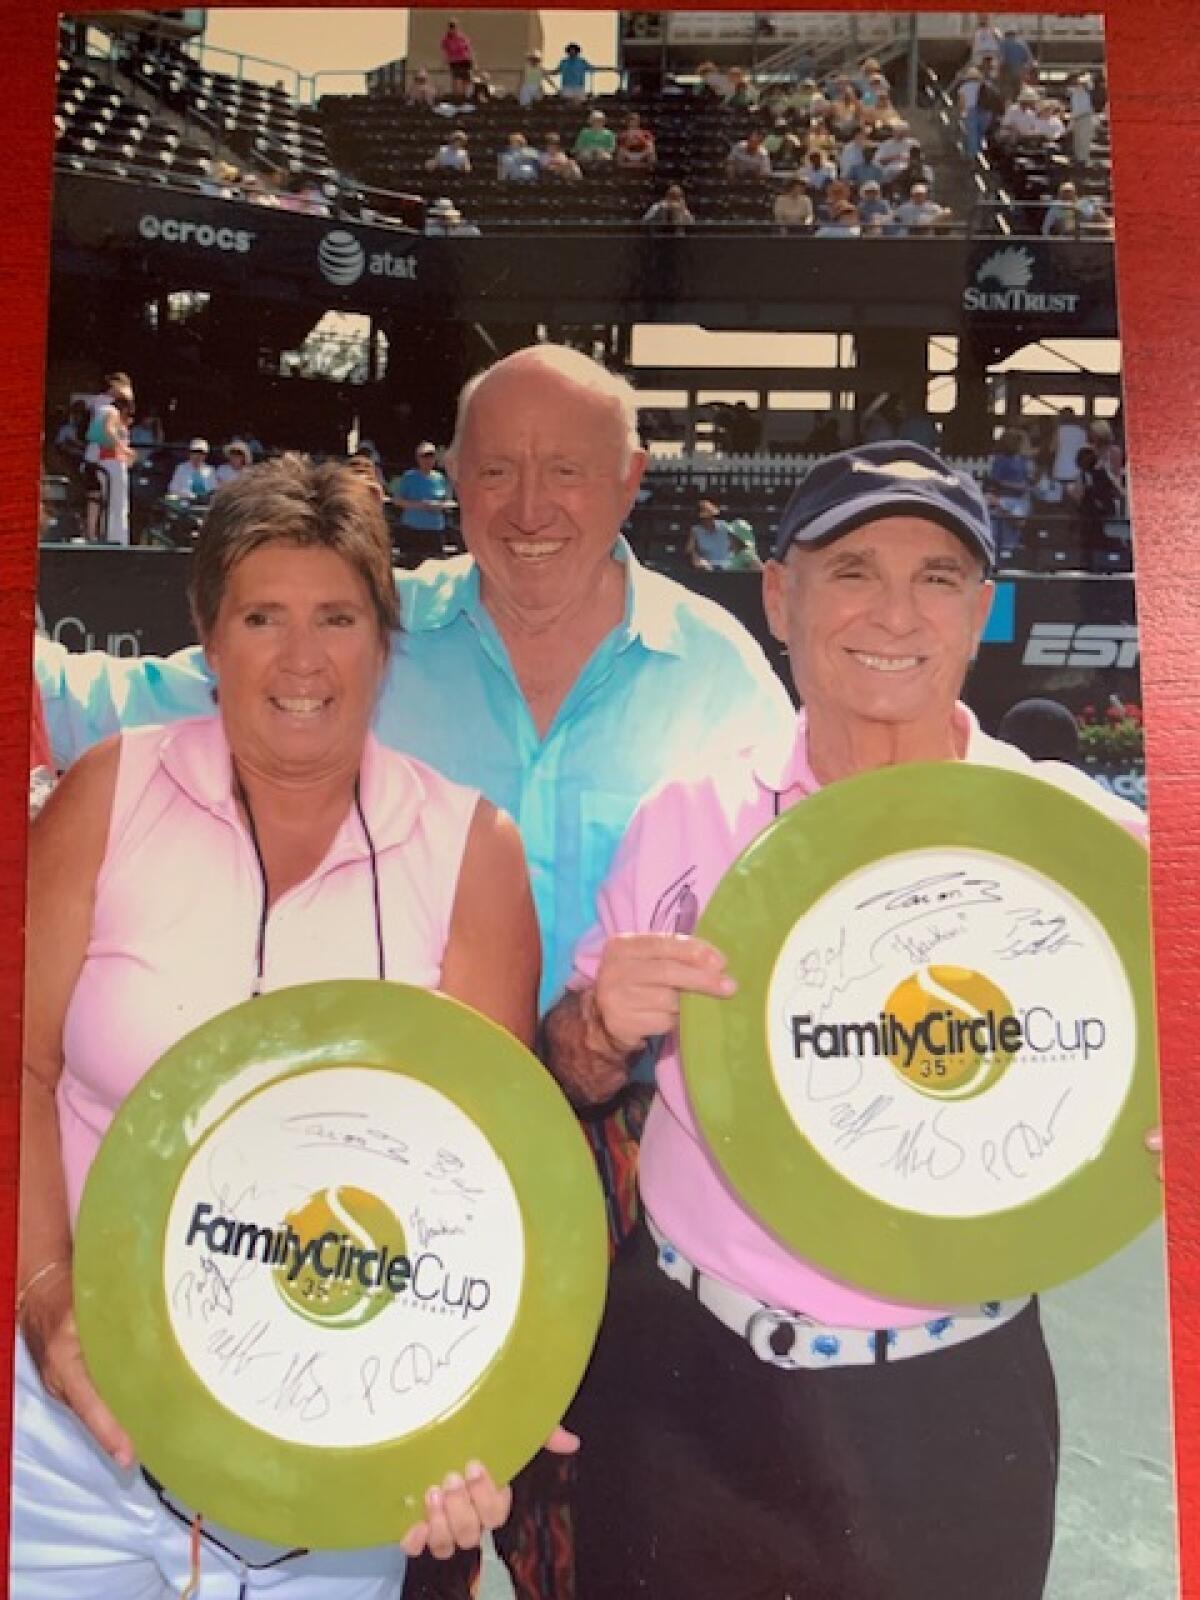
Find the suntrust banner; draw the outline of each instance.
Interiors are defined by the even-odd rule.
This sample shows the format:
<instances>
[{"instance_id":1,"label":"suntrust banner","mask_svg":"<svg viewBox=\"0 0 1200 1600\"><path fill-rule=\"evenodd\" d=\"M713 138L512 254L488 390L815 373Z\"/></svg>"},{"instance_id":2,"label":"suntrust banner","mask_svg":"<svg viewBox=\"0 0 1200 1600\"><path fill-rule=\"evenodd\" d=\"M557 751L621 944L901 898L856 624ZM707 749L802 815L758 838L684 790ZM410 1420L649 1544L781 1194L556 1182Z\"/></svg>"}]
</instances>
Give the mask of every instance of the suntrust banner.
<instances>
[{"instance_id":1,"label":"suntrust banner","mask_svg":"<svg viewBox=\"0 0 1200 1600\"><path fill-rule=\"evenodd\" d=\"M966 280L961 293L961 307L969 323L994 323L1010 329L1020 325L1044 334L1064 327L1098 333L1110 318L1114 292L1111 251L1097 250L1076 240L994 239L973 242L968 256Z\"/></svg>"}]
</instances>

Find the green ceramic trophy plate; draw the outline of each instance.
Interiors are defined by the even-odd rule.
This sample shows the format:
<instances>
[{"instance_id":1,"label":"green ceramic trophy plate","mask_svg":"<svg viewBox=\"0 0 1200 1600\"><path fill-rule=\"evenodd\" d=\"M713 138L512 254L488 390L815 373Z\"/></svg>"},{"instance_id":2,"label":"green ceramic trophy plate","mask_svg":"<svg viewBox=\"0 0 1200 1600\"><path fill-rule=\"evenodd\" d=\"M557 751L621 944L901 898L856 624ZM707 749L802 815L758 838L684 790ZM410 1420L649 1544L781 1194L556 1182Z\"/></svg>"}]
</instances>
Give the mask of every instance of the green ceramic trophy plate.
<instances>
[{"instance_id":1,"label":"green ceramic trophy plate","mask_svg":"<svg viewBox=\"0 0 1200 1600\"><path fill-rule=\"evenodd\" d=\"M421 1517L424 1489L479 1458L502 1483L533 1457L571 1400L590 1354L602 1309L607 1268L603 1207L594 1165L572 1112L543 1067L505 1031L458 1002L401 984L338 981L273 992L215 1018L173 1046L123 1104L90 1170L77 1225L75 1261L76 1311L90 1373L148 1469L191 1509L244 1534L290 1546L343 1548L397 1541Z\"/></svg>"},{"instance_id":2,"label":"green ceramic trophy plate","mask_svg":"<svg viewBox=\"0 0 1200 1600\"><path fill-rule=\"evenodd\" d=\"M725 952L739 989L729 1001L687 995L682 1006L681 1048L689 1096L701 1131L724 1176L746 1205L790 1249L841 1280L905 1302L942 1306L1016 1296L1080 1275L1134 1238L1161 1210L1160 1186L1143 1135L1159 1121L1146 851L1126 829L1055 785L1007 770L946 763L889 768L829 786L788 811L750 846L722 879L695 931Z\"/></svg>"}]
</instances>

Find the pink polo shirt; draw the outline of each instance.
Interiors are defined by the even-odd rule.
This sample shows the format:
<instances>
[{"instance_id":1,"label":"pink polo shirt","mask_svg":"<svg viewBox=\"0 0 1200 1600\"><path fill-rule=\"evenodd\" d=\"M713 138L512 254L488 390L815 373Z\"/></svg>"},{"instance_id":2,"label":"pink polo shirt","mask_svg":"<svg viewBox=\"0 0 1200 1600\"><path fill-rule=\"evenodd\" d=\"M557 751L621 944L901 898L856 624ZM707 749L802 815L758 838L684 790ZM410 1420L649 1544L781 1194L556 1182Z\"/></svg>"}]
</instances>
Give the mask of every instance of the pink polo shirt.
<instances>
[{"instance_id":1,"label":"pink polo shirt","mask_svg":"<svg viewBox=\"0 0 1200 1600\"><path fill-rule=\"evenodd\" d=\"M598 897L598 921L577 947L572 988L594 983L605 939L621 933L690 933L728 866L776 816L776 794L783 811L820 788L808 761L805 715L801 711L793 747L785 753L757 751L698 781L672 781L654 792L636 813ZM683 1255L699 1268L777 1308L805 1314L826 1325L874 1328L909 1325L953 1308L910 1305L881 1298L827 1274L791 1252L744 1207L725 1180L698 1131L687 1096L675 1033L666 1040L657 1067L657 1094L648 1117L639 1158L639 1186L648 1214ZM1074 768L1057 762L1033 762L1015 747L985 735L965 705L956 710L968 761L1029 774L1066 790L1144 838L1146 821L1137 808L1112 796Z\"/></svg>"},{"instance_id":2,"label":"pink polo shirt","mask_svg":"<svg viewBox=\"0 0 1200 1600\"><path fill-rule=\"evenodd\" d=\"M253 846L234 800L229 752L218 716L124 732L107 849L97 882L92 934L64 1022L64 1062L57 1098L70 1213L75 1216L86 1173L117 1108L158 1057L188 1031L251 996L256 976L256 948L263 889ZM360 801L376 852L386 978L429 988L438 987L465 841L479 797L416 761L386 750L369 736L360 767ZM269 911L264 949L264 991L324 979L377 977L378 957L369 846L353 806L315 873L280 897Z\"/></svg>"}]
</instances>

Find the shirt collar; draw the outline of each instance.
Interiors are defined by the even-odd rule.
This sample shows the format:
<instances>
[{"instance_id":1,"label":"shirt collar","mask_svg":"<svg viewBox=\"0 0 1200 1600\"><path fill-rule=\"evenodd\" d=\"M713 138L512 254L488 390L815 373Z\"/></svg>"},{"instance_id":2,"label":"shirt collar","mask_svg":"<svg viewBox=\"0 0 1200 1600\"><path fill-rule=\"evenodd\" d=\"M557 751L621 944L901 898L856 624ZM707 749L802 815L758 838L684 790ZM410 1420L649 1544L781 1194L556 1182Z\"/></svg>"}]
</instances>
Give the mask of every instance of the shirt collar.
<instances>
[{"instance_id":1,"label":"shirt collar","mask_svg":"<svg viewBox=\"0 0 1200 1600\"><path fill-rule=\"evenodd\" d=\"M168 776L197 805L243 829L234 795L233 772L230 752L219 714L179 721L164 732L159 759ZM402 842L414 827L420 808L421 785L409 762L390 759L370 732L364 744L359 773L359 796L376 851ZM322 866L322 871L347 860L366 858L370 848L353 806L340 826Z\"/></svg>"},{"instance_id":2,"label":"shirt collar","mask_svg":"<svg viewBox=\"0 0 1200 1600\"><path fill-rule=\"evenodd\" d=\"M429 632L449 625L461 615L476 621L483 609L478 566L470 554L446 560L424 562L401 587L404 630L415 633ZM651 652L676 655L682 654L677 586L639 563L624 535L617 536L611 555L626 568L626 599L624 615L618 631L620 646L637 639Z\"/></svg>"},{"instance_id":3,"label":"shirt collar","mask_svg":"<svg viewBox=\"0 0 1200 1600\"><path fill-rule=\"evenodd\" d=\"M808 753L806 711L802 706L798 713L793 736L790 743L784 740L763 745L754 753L753 766L755 778L764 788L781 794L796 789L805 795L815 792L822 787L812 770ZM978 760L985 740L974 712L962 701L955 704L953 716L956 733L963 739L964 761Z\"/></svg>"}]
</instances>

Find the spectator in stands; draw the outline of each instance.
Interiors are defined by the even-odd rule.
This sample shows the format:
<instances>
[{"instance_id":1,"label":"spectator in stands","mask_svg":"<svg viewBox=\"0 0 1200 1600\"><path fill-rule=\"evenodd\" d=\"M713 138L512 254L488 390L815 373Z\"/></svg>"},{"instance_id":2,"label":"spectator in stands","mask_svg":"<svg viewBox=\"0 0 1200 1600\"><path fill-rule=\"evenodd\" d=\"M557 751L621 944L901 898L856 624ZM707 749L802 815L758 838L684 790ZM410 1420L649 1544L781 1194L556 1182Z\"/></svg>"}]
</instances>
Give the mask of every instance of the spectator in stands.
<instances>
[{"instance_id":1,"label":"spectator in stands","mask_svg":"<svg viewBox=\"0 0 1200 1600\"><path fill-rule=\"evenodd\" d=\"M810 77L806 77L793 84L787 92L786 97L787 108L794 120L799 121L809 116L812 104L817 95L817 83Z\"/></svg>"},{"instance_id":2,"label":"spectator in stands","mask_svg":"<svg viewBox=\"0 0 1200 1600\"><path fill-rule=\"evenodd\" d=\"M752 110L758 106L759 96L757 88L742 68L736 66L731 68L729 73L730 91L725 103L730 110Z\"/></svg>"},{"instance_id":3,"label":"spectator in stands","mask_svg":"<svg viewBox=\"0 0 1200 1600\"><path fill-rule=\"evenodd\" d=\"M1001 559L1011 556L1018 546L1025 521L1031 515L1034 466L1028 437L1022 430L1007 427L1002 433L988 467L983 486L990 508L992 525Z\"/></svg>"},{"instance_id":4,"label":"spectator in stands","mask_svg":"<svg viewBox=\"0 0 1200 1600\"><path fill-rule=\"evenodd\" d=\"M981 76L981 87L979 99L979 107L986 119L984 134L1003 116L1013 98L1007 91L1001 76L998 61L988 55L979 65Z\"/></svg>"},{"instance_id":5,"label":"spectator in stands","mask_svg":"<svg viewBox=\"0 0 1200 1600\"><path fill-rule=\"evenodd\" d=\"M590 79L593 69L589 61L583 56L578 43L569 43L556 71L561 96L568 101L581 102L588 98Z\"/></svg>"},{"instance_id":6,"label":"spectator in stands","mask_svg":"<svg viewBox=\"0 0 1200 1600\"><path fill-rule=\"evenodd\" d=\"M1061 105L1055 99L1043 98L1038 103L1034 137L1047 145L1057 144L1065 138L1066 126Z\"/></svg>"},{"instance_id":7,"label":"spectator in stands","mask_svg":"<svg viewBox=\"0 0 1200 1600\"><path fill-rule=\"evenodd\" d=\"M405 99L409 105L431 107L437 102L437 92L426 68L422 67L416 70L407 88Z\"/></svg>"},{"instance_id":8,"label":"spectator in stands","mask_svg":"<svg viewBox=\"0 0 1200 1600\"><path fill-rule=\"evenodd\" d=\"M641 220L654 231L680 234L696 221L688 206L683 188L678 184L671 184L662 197L648 208Z\"/></svg>"},{"instance_id":9,"label":"spectator in stands","mask_svg":"<svg viewBox=\"0 0 1200 1600\"><path fill-rule=\"evenodd\" d=\"M981 13L972 39L971 56L972 62L978 64L986 57L990 56L999 60L1003 41L1001 33L993 24L988 14Z\"/></svg>"},{"instance_id":10,"label":"spectator in stands","mask_svg":"<svg viewBox=\"0 0 1200 1600\"><path fill-rule=\"evenodd\" d=\"M489 73L483 70L478 70L473 73L465 91L466 98L473 107L485 106L502 97L502 92L497 90Z\"/></svg>"},{"instance_id":11,"label":"spectator in stands","mask_svg":"<svg viewBox=\"0 0 1200 1600\"><path fill-rule=\"evenodd\" d=\"M1070 133L1073 158L1078 166L1085 167L1090 164L1092 147L1095 135L1096 109L1093 95L1094 81L1089 73L1074 74L1068 81L1068 109L1070 116Z\"/></svg>"},{"instance_id":12,"label":"spectator in stands","mask_svg":"<svg viewBox=\"0 0 1200 1600\"><path fill-rule=\"evenodd\" d=\"M387 485L378 448L371 440L367 439L361 441L348 458L348 464L357 470L373 484L381 499L386 499Z\"/></svg>"},{"instance_id":13,"label":"spectator in stands","mask_svg":"<svg viewBox=\"0 0 1200 1600\"><path fill-rule=\"evenodd\" d=\"M241 179L241 188L243 198L253 203L270 208L277 208L279 204L278 173L273 169L262 173L244 172Z\"/></svg>"},{"instance_id":14,"label":"spectator in stands","mask_svg":"<svg viewBox=\"0 0 1200 1600\"><path fill-rule=\"evenodd\" d=\"M1038 697L1021 700L1007 710L997 726L997 738L1014 745L1035 761L1050 760L1078 765L1080 756L1079 723L1066 706L1052 699Z\"/></svg>"},{"instance_id":15,"label":"spectator in stands","mask_svg":"<svg viewBox=\"0 0 1200 1600\"><path fill-rule=\"evenodd\" d=\"M884 174L883 183L891 184L901 177L908 164L910 152L918 143L912 136L908 124L904 122L897 122L885 140L876 149L876 159Z\"/></svg>"},{"instance_id":16,"label":"spectator in stands","mask_svg":"<svg viewBox=\"0 0 1200 1600\"><path fill-rule=\"evenodd\" d=\"M862 106L867 111L873 111L881 95L890 100L891 92L890 84L876 62L870 60L864 64L862 71L852 79L859 93Z\"/></svg>"},{"instance_id":17,"label":"spectator in stands","mask_svg":"<svg viewBox=\"0 0 1200 1600\"><path fill-rule=\"evenodd\" d=\"M895 222L907 233L931 228L940 215L941 207L931 199L927 185L922 182L911 185L905 200L896 207Z\"/></svg>"},{"instance_id":18,"label":"spectator in stands","mask_svg":"<svg viewBox=\"0 0 1200 1600\"><path fill-rule=\"evenodd\" d=\"M297 213L314 216L329 217L331 213L327 200L319 184L301 172L288 175L277 199L278 208Z\"/></svg>"},{"instance_id":19,"label":"spectator in stands","mask_svg":"<svg viewBox=\"0 0 1200 1600\"><path fill-rule=\"evenodd\" d=\"M853 204L850 187L845 181L835 177L825 185L818 206L818 221L830 222L843 207Z\"/></svg>"},{"instance_id":20,"label":"spectator in stands","mask_svg":"<svg viewBox=\"0 0 1200 1600\"><path fill-rule=\"evenodd\" d=\"M244 440L232 439L224 448L224 462L216 469L215 478L218 487L239 477L252 463L250 448Z\"/></svg>"},{"instance_id":21,"label":"spectator in stands","mask_svg":"<svg viewBox=\"0 0 1200 1600\"><path fill-rule=\"evenodd\" d=\"M1105 524L1119 513L1120 489L1110 470L1101 462L1095 449L1089 444L1080 449L1077 456L1075 480L1067 487L1067 495L1074 502L1077 512L1077 528L1082 555L1089 564L1093 557L1107 548L1109 544Z\"/></svg>"},{"instance_id":22,"label":"spectator in stands","mask_svg":"<svg viewBox=\"0 0 1200 1600\"><path fill-rule=\"evenodd\" d=\"M861 193L865 186L872 183L881 189L885 179L884 169L878 162L875 145L867 145L865 158L857 168L852 181Z\"/></svg>"},{"instance_id":23,"label":"spectator in stands","mask_svg":"<svg viewBox=\"0 0 1200 1600\"><path fill-rule=\"evenodd\" d=\"M737 572L761 572L764 566L758 555L754 531L750 523L742 518L735 518L728 522L732 543L731 554L726 566L726 571Z\"/></svg>"},{"instance_id":24,"label":"spectator in stands","mask_svg":"<svg viewBox=\"0 0 1200 1600\"><path fill-rule=\"evenodd\" d=\"M987 128L990 124L990 113L985 112L980 105L980 96L984 77L978 67L970 66L963 75L956 92L956 103L965 151L970 158L979 155L982 151Z\"/></svg>"},{"instance_id":25,"label":"spectator in stands","mask_svg":"<svg viewBox=\"0 0 1200 1600\"><path fill-rule=\"evenodd\" d=\"M804 132L804 158L812 151L817 151L828 161L836 167L838 152L837 142L822 116L810 116Z\"/></svg>"},{"instance_id":26,"label":"spectator in stands","mask_svg":"<svg viewBox=\"0 0 1200 1600\"><path fill-rule=\"evenodd\" d=\"M924 159L921 146L914 142L910 148L908 157L904 167L887 185L894 201L909 197L913 185L921 184L932 193L934 182L934 175L931 167Z\"/></svg>"},{"instance_id":27,"label":"spectator in stands","mask_svg":"<svg viewBox=\"0 0 1200 1600\"><path fill-rule=\"evenodd\" d=\"M801 163L805 149L800 139L792 130L785 117L777 117L764 137L764 147L768 153L773 171L777 173L795 170Z\"/></svg>"},{"instance_id":28,"label":"spectator in stands","mask_svg":"<svg viewBox=\"0 0 1200 1600\"><path fill-rule=\"evenodd\" d=\"M542 177L575 183L581 179L583 173L578 163L562 146L561 136L556 132L546 133L544 147L539 156Z\"/></svg>"},{"instance_id":29,"label":"spectator in stands","mask_svg":"<svg viewBox=\"0 0 1200 1600\"><path fill-rule=\"evenodd\" d=\"M427 209L424 228L425 236L454 237L480 237L480 231L476 225L466 220L458 207L447 197L440 197Z\"/></svg>"},{"instance_id":30,"label":"spectator in stands","mask_svg":"<svg viewBox=\"0 0 1200 1600\"><path fill-rule=\"evenodd\" d=\"M858 212L855 206L849 203L843 203L834 210L829 220L817 228L815 237L820 238L857 238L861 236L861 226Z\"/></svg>"},{"instance_id":31,"label":"spectator in stands","mask_svg":"<svg viewBox=\"0 0 1200 1600\"><path fill-rule=\"evenodd\" d=\"M1039 115L1040 97L1036 89L1026 85L1019 93L1015 102L1008 106L995 130L995 136L998 141L1009 146L1019 143L1032 141L1039 137L1040 122Z\"/></svg>"},{"instance_id":32,"label":"spectator in stands","mask_svg":"<svg viewBox=\"0 0 1200 1600\"><path fill-rule=\"evenodd\" d=\"M893 131L903 124L904 119L892 99L889 87L884 79L874 92L874 100L870 110L870 123L874 130Z\"/></svg>"},{"instance_id":33,"label":"spectator in stands","mask_svg":"<svg viewBox=\"0 0 1200 1600\"><path fill-rule=\"evenodd\" d=\"M1008 98L1015 98L1023 84L1027 81L1033 69L1034 61L1032 51L1016 27L1008 26L1005 30L999 47L998 64L1000 81Z\"/></svg>"},{"instance_id":34,"label":"spectator in stands","mask_svg":"<svg viewBox=\"0 0 1200 1600\"><path fill-rule=\"evenodd\" d=\"M1125 461L1124 452L1116 440L1112 425L1105 419L1095 419L1088 426L1088 443L1096 451L1098 463L1109 474L1122 497L1125 493Z\"/></svg>"},{"instance_id":35,"label":"spectator in stands","mask_svg":"<svg viewBox=\"0 0 1200 1600\"><path fill-rule=\"evenodd\" d=\"M764 136L762 130L751 128L745 137L732 146L726 161L726 173L729 179L734 181L750 179L769 179L772 173L771 160L764 144Z\"/></svg>"},{"instance_id":36,"label":"spectator in stands","mask_svg":"<svg viewBox=\"0 0 1200 1600\"><path fill-rule=\"evenodd\" d=\"M239 181L240 176L236 167L220 159L214 157L202 162L206 173L197 183L198 192L206 197L227 199L233 197L231 191Z\"/></svg>"},{"instance_id":37,"label":"spectator in stands","mask_svg":"<svg viewBox=\"0 0 1200 1600\"><path fill-rule=\"evenodd\" d=\"M759 103L761 112L769 118L772 124L782 119L786 122L790 122L791 110L788 99L789 86L785 81L777 80L768 83L761 90Z\"/></svg>"},{"instance_id":38,"label":"spectator in stands","mask_svg":"<svg viewBox=\"0 0 1200 1600\"><path fill-rule=\"evenodd\" d=\"M67 480L67 502L77 519L81 513L86 517L86 507L84 487L84 457L89 412L85 401L78 399L72 401L54 437L51 458L53 468Z\"/></svg>"},{"instance_id":39,"label":"spectator in stands","mask_svg":"<svg viewBox=\"0 0 1200 1600\"><path fill-rule=\"evenodd\" d=\"M139 448L153 448L164 444L165 434L160 417L153 410L140 413L130 428L130 444Z\"/></svg>"},{"instance_id":40,"label":"spectator in stands","mask_svg":"<svg viewBox=\"0 0 1200 1600\"><path fill-rule=\"evenodd\" d=\"M615 161L618 169L652 171L656 162L656 143L653 133L642 125L639 114L635 112L627 116L616 142Z\"/></svg>"},{"instance_id":41,"label":"spectator in stands","mask_svg":"<svg viewBox=\"0 0 1200 1600\"><path fill-rule=\"evenodd\" d=\"M190 440L187 458L176 466L169 483L167 493L174 498L192 501L206 500L217 488L217 474L208 459L209 449L208 441L200 436Z\"/></svg>"},{"instance_id":42,"label":"spectator in stands","mask_svg":"<svg viewBox=\"0 0 1200 1600\"><path fill-rule=\"evenodd\" d=\"M1089 443L1086 429L1071 406L1065 406L1056 415L1053 439L1053 455L1050 470L1053 480L1065 488L1075 483L1078 475L1077 459L1079 452Z\"/></svg>"},{"instance_id":43,"label":"spectator in stands","mask_svg":"<svg viewBox=\"0 0 1200 1600\"><path fill-rule=\"evenodd\" d=\"M810 149L800 173L811 195L819 198L828 184L836 178L836 168L820 149Z\"/></svg>"},{"instance_id":44,"label":"spectator in stands","mask_svg":"<svg viewBox=\"0 0 1200 1600\"><path fill-rule=\"evenodd\" d=\"M1080 210L1077 186L1072 181L1065 181L1059 185L1054 202L1046 208L1041 231L1044 237L1078 237L1080 230Z\"/></svg>"},{"instance_id":45,"label":"spectator in stands","mask_svg":"<svg viewBox=\"0 0 1200 1600\"><path fill-rule=\"evenodd\" d=\"M399 508L401 527L416 533L439 536L432 541L439 550L447 524L446 512L456 507L448 480L436 466L437 452L434 442L427 440L419 444L415 453L415 465L393 478L387 489L392 503Z\"/></svg>"},{"instance_id":46,"label":"spectator in stands","mask_svg":"<svg viewBox=\"0 0 1200 1600\"><path fill-rule=\"evenodd\" d=\"M507 146L498 156L497 175L501 181L523 183L536 182L542 172L537 152L529 146L524 134L515 131L508 135Z\"/></svg>"},{"instance_id":47,"label":"spectator in stands","mask_svg":"<svg viewBox=\"0 0 1200 1600\"><path fill-rule=\"evenodd\" d=\"M717 101L721 106L725 105L733 91L733 82L730 74L711 61L704 61L695 68L700 85L700 92L703 98Z\"/></svg>"},{"instance_id":48,"label":"spectator in stands","mask_svg":"<svg viewBox=\"0 0 1200 1600\"><path fill-rule=\"evenodd\" d=\"M590 112L586 122L580 129L573 147L573 153L582 169L607 168L613 162L616 146L616 135L607 127L605 113L597 109Z\"/></svg>"},{"instance_id":49,"label":"spectator in stands","mask_svg":"<svg viewBox=\"0 0 1200 1600\"><path fill-rule=\"evenodd\" d=\"M468 148L468 137L465 131L456 128L450 135L446 142L440 146L435 155L426 161L425 168L427 172L447 171L467 175L472 171Z\"/></svg>"},{"instance_id":50,"label":"spectator in stands","mask_svg":"<svg viewBox=\"0 0 1200 1600\"><path fill-rule=\"evenodd\" d=\"M87 484L86 537L92 541L101 539L125 545L129 543L129 510L128 471L136 457L129 444L128 431L134 412L134 398L129 374L119 371L106 376L104 390L90 400L84 457Z\"/></svg>"},{"instance_id":51,"label":"spectator in stands","mask_svg":"<svg viewBox=\"0 0 1200 1600\"><path fill-rule=\"evenodd\" d=\"M833 131L839 141L850 141L864 125L864 113L858 96L849 77L842 77L839 81L831 112L831 123Z\"/></svg>"},{"instance_id":52,"label":"spectator in stands","mask_svg":"<svg viewBox=\"0 0 1200 1600\"><path fill-rule=\"evenodd\" d=\"M839 176L846 181L855 184L859 183L858 170L866 161L868 152L873 148L869 132L865 124L860 125L842 148L838 157Z\"/></svg>"},{"instance_id":53,"label":"spectator in stands","mask_svg":"<svg viewBox=\"0 0 1200 1600\"><path fill-rule=\"evenodd\" d=\"M881 183L877 178L871 178L862 182L859 187L858 210L864 228L870 226L873 232L882 232L894 223L894 215L891 207L883 197Z\"/></svg>"},{"instance_id":54,"label":"spectator in stands","mask_svg":"<svg viewBox=\"0 0 1200 1600\"><path fill-rule=\"evenodd\" d=\"M450 17L441 44L442 54L454 82L464 88L471 83L474 68L473 49L470 39L459 27L456 18Z\"/></svg>"},{"instance_id":55,"label":"spectator in stands","mask_svg":"<svg viewBox=\"0 0 1200 1600\"><path fill-rule=\"evenodd\" d=\"M804 175L799 173L788 180L774 202L773 211L774 221L785 231L811 231L815 223L814 205Z\"/></svg>"},{"instance_id":56,"label":"spectator in stands","mask_svg":"<svg viewBox=\"0 0 1200 1600\"><path fill-rule=\"evenodd\" d=\"M687 535L686 554L692 567L702 571L725 570L733 554L733 539L728 522L721 518L719 506L713 501L705 499L698 504L695 519Z\"/></svg>"},{"instance_id":57,"label":"spectator in stands","mask_svg":"<svg viewBox=\"0 0 1200 1600\"><path fill-rule=\"evenodd\" d=\"M262 442L257 436L252 426L246 425L235 430L238 438L244 441L250 451L251 464L255 464L266 458L266 449Z\"/></svg>"},{"instance_id":58,"label":"spectator in stands","mask_svg":"<svg viewBox=\"0 0 1200 1600\"><path fill-rule=\"evenodd\" d=\"M541 51L533 50L526 55L518 91L518 99L521 106L528 107L541 101L544 95L546 82L553 81L544 66Z\"/></svg>"}]
</instances>

